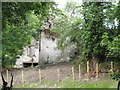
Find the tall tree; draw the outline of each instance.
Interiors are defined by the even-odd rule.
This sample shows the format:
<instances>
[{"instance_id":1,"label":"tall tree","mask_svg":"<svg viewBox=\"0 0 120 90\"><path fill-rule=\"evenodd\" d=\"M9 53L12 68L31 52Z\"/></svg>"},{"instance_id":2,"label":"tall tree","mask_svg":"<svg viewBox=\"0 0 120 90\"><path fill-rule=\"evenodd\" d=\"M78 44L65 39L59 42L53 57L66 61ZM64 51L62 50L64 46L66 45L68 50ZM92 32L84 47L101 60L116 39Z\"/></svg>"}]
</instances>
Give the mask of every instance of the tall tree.
<instances>
[{"instance_id":1,"label":"tall tree","mask_svg":"<svg viewBox=\"0 0 120 90\"><path fill-rule=\"evenodd\" d=\"M59 34L58 47L64 48L64 47L69 45L72 43L74 43L75 44L77 49L79 49L78 52L82 54L86 59L87 60L92 60L90 59L94 57L99 61L103 61L106 59L109 52L108 45L101 45L101 42L103 42L103 36L107 33L109 38L108 39L107 41L113 42L111 41L114 40L114 37L118 36L119 31L116 28L115 22L116 18L115 13L116 10L117 20L118 23L119 19L119 14L117 7L118 9L119 5L115 8L115 5L110 2L90 2L86 3L83 3L82 7L73 3L68 3L66 8L63 13L67 14L66 15L66 17L64 14L58 18L54 19L57 24L53 30L54 31ZM62 36L60 35L61 33L62 35ZM118 29L118 26L117 27Z\"/></svg>"},{"instance_id":2,"label":"tall tree","mask_svg":"<svg viewBox=\"0 0 120 90\"><path fill-rule=\"evenodd\" d=\"M38 28L40 28L42 24L43 19L48 16L50 12L54 9L55 5L55 3L53 2L3 2L2 5L2 12L3 10L2 17L2 22L3 24L2 29L3 29L2 36L3 34L2 42L3 48L2 60L2 66L5 67L10 67L14 65L19 55L22 55L23 48L27 45L30 44L31 37L33 37L33 36L38 38Z\"/></svg>"},{"instance_id":3,"label":"tall tree","mask_svg":"<svg viewBox=\"0 0 120 90\"><path fill-rule=\"evenodd\" d=\"M84 11L83 13L85 21L84 27L85 25L84 30L84 34L83 38L84 36L83 40L84 38L85 53L87 58L89 59L93 57L95 57L95 58L103 60L105 57L105 53L104 53L106 48L102 47L101 47L100 43L102 39L102 37L101 39L102 35L105 31L106 30L103 22L104 22L105 17L103 13L104 7L105 9L104 5L106 5L106 3L100 2L91 2L87 3L84 3L84 9L83 7Z\"/></svg>"}]
</instances>

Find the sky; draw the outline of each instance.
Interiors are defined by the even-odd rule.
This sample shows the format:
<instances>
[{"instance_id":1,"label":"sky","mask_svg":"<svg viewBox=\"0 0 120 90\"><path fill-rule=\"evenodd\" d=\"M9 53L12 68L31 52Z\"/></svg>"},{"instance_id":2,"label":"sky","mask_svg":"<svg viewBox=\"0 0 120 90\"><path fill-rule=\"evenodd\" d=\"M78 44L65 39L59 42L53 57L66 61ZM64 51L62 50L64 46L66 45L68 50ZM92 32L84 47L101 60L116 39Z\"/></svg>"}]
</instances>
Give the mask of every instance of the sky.
<instances>
[{"instance_id":1,"label":"sky","mask_svg":"<svg viewBox=\"0 0 120 90\"><path fill-rule=\"evenodd\" d=\"M60 8L60 9L64 8L67 2L66 0L53 0L58 4L58 8Z\"/></svg>"},{"instance_id":2,"label":"sky","mask_svg":"<svg viewBox=\"0 0 120 90\"><path fill-rule=\"evenodd\" d=\"M58 5L58 6L59 9L63 9L65 6L67 2L76 2L80 4L82 4L82 0L54 0Z\"/></svg>"}]
</instances>

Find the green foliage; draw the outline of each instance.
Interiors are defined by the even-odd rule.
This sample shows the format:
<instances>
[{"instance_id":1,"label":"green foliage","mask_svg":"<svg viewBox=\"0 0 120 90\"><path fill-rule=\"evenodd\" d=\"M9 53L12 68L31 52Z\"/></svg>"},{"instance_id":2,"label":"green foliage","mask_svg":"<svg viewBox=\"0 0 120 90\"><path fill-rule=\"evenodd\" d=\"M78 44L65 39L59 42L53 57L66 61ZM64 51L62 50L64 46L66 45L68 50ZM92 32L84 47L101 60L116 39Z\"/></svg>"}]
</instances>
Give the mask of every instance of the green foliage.
<instances>
[{"instance_id":1,"label":"green foliage","mask_svg":"<svg viewBox=\"0 0 120 90\"><path fill-rule=\"evenodd\" d=\"M109 26L111 27L107 29L107 33L106 31L102 36L102 38L101 45L106 47L107 49L107 50L106 54L107 58L112 58L113 60L113 58L117 60L119 60L120 56L119 57L120 51L120 47L119 42L120 44L120 38L119 40L120 36L120 23L119 25L120 17L119 19L120 15L117 14L119 14L120 6L119 7L120 3L119 5L120 2L118 2L118 3L115 7L114 3L111 7L112 10L108 10L110 11L106 14L109 15L107 17L107 21L106 22L108 26Z\"/></svg>"},{"instance_id":2,"label":"green foliage","mask_svg":"<svg viewBox=\"0 0 120 90\"><path fill-rule=\"evenodd\" d=\"M55 7L55 3L53 2L3 2L2 5L2 25L3 23L2 28L3 33L2 31L3 38L2 43L3 47L2 58L2 66L5 67L10 67L14 65L15 65L16 59L19 58L20 55L22 55L23 49L26 46L30 44L30 41L33 36L37 41L39 37L39 28L41 28L42 23L45 18L45 17L50 16L52 11L53 11Z\"/></svg>"},{"instance_id":3,"label":"green foliage","mask_svg":"<svg viewBox=\"0 0 120 90\"><path fill-rule=\"evenodd\" d=\"M15 27L7 26L8 27L4 28L3 33L3 39L2 37L3 43L2 42L3 46L2 45L3 53L2 51L3 56L2 65L5 67L12 65L16 64L15 63L15 61L18 56L18 55L22 55L23 48L27 45L30 44L30 34L29 36L24 28L17 27L13 26Z\"/></svg>"},{"instance_id":4,"label":"green foliage","mask_svg":"<svg viewBox=\"0 0 120 90\"><path fill-rule=\"evenodd\" d=\"M99 2L95 2L93 3L84 3L83 12L85 22L84 25L84 32L83 36L84 46L85 56L89 59L93 57L96 57L98 60L103 59L101 60L105 59L105 56L106 48L101 46L100 44L102 39L102 36L106 29L104 23L103 24L106 15L103 14L104 6L110 4L108 3ZM107 6L106 9L108 8Z\"/></svg>"},{"instance_id":5,"label":"green foliage","mask_svg":"<svg viewBox=\"0 0 120 90\"><path fill-rule=\"evenodd\" d=\"M103 46L107 48L106 56L110 58L117 58L115 59L120 58L119 54L120 54L119 50L120 52L120 44L119 46L120 42L120 38L119 40L120 36L120 35L113 37L112 38L113 39L111 40L108 39L111 38L110 36L109 38L109 36L108 33L104 33L102 37L101 46Z\"/></svg>"},{"instance_id":6,"label":"green foliage","mask_svg":"<svg viewBox=\"0 0 120 90\"><path fill-rule=\"evenodd\" d=\"M84 60L89 60L93 57L97 58L99 61L103 61L108 58L117 58L117 61L120 57L119 55L120 53L120 44L119 46L120 40L120 13L119 15L120 6L119 1L117 5L115 5L109 2L87 2L80 6L76 3L70 3L72 2L67 3L66 8L62 11L58 9L56 9L55 4L56 3L50 2L20 2L22 3L14 2L4 2L2 6L3 12L3 16L2 20L3 24L3 58L4 56L3 61L8 61L9 64L10 62L10 57L15 62L17 55L21 55L23 47L24 47L29 44L30 38L34 37L37 41L39 37L39 28L41 28L42 23L45 18L50 16L54 17L54 25L55 27L51 30L54 32L58 35L58 47L63 50L66 47L70 45L75 45L75 46L77 53L75 58L73 59ZM12 38L9 36L13 36ZM21 39L18 38L20 37Z\"/></svg>"},{"instance_id":7,"label":"green foliage","mask_svg":"<svg viewBox=\"0 0 120 90\"><path fill-rule=\"evenodd\" d=\"M114 72L110 72L109 74L112 79L116 80L120 80L120 70L118 70Z\"/></svg>"},{"instance_id":8,"label":"green foliage","mask_svg":"<svg viewBox=\"0 0 120 90\"><path fill-rule=\"evenodd\" d=\"M80 48L79 45L82 43L81 38L82 30L79 28L82 28L82 24L83 20L78 17L81 17L76 15L76 14L80 14L80 12L81 8L77 8L76 4L75 3L71 3L69 2L66 6L65 10L62 12L60 12L59 16L57 15L58 16L54 19L55 23L55 26L52 30L52 31L57 33L58 35L59 40L58 41L58 48L64 49L65 47L69 45L74 44ZM67 15L63 14L66 13L67 13Z\"/></svg>"},{"instance_id":9,"label":"green foliage","mask_svg":"<svg viewBox=\"0 0 120 90\"><path fill-rule=\"evenodd\" d=\"M119 35L115 37L114 37L112 42L108 44L108 48L109 52L108 55L109 57L120 58L120 35Z\"/></svg>"},{"instance_id":10,"label":"green foliage","mask_svg":"<svg viewBox=\"0 0 120 90\"><path fill-rule=\"evenodd\" d=\"M26 18L27 14L25 14L29 11L34 11L35 16L36 15L39 15L43 17L43 16L47 16L48 14L49 11L50 13L50 8L53 8L54 5L52 5L56 3L50 2L45 3L47 2L3 2L2 5L2 12L3 10L2 14L3 18L2 19L3 27L5 27L6 23L11 24L9 25L13 24L18 26L22 24L26 24L27 22Z\"/></svg>"},{"instance_id":11,"label":"green foliage","mask_svg":"<svg viewBox=\"0 0 120 90\"><path fill-rule=\"evenodd\" d=\"M41 27L42 23L41 24L42 19L41 22L38 17L33 13L35 12L28 12L27 14L27 18L28 24L25 24L27 25L23 27L25 27L27 32L28 32L28 34L35 38L37 41L39 38L39 28Z\"/></svg>"},{"instance_id":12,"label":"green foliage","mask_svg":"<svg viewBox=\"0 0 120 90\"><path fill-rule=\"evenodd\" d=\"M118 6L113 4L109 2L87 2L82 4L84 5L80 6L75 3L69 3L71 2L67 3L66 7L63 13L67 13L67 15L61 14L63 16L57 16L61 18L56 18L55 21L56 25L54 29L53 27L53 31L57 33L59 35L58 46L59 48L63 49L67 46L74 44L75 45L77 50L78 50L78 58L79 62L82 59L86 60L90 60L92 57L96 57L99 61L103 61L108 58L119 58L119 48L120 50L119 43L119 23L117 26L115 23L119 22L119 18L116 19L115 14L118 18L119 16L116 11L118 11L119 5L118 3Z\"/></svg>"}]
</instances>

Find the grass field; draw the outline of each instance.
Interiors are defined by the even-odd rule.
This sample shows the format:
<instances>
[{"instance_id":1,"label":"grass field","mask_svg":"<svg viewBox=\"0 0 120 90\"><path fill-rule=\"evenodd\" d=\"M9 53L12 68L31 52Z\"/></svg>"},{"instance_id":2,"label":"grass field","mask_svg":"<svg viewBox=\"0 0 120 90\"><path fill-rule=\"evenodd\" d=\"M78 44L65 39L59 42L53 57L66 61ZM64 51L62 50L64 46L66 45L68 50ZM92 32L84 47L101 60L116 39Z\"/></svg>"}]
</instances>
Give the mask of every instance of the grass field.
<instances>
[{"instance_id":1,"label":"grass field","mask_svg":"<svg viewBox=\"0 0 120 90\"><path fill-rule=\"evenodd\" d=\"M67 79L59 82L53 81L44 81L41 83L38 82L25 84L21 86L17 86L16 88L117 88L117 81L112 80L108 78L103 78L101 79L97 79L86 81L79 81L71 80Z\"/></svg>"}]
</instances>

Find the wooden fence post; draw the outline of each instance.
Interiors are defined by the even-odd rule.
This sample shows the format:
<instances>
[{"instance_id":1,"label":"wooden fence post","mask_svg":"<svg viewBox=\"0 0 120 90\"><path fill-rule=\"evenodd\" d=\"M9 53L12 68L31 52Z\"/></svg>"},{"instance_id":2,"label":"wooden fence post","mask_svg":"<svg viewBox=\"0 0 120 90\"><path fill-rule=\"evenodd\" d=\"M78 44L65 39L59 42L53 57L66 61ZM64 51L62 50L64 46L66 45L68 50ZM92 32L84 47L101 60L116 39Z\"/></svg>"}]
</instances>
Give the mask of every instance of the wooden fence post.
<instances>
[{"instance_id":1,"label":"wooden fence post","mask_svg":"<svg viewBox=\"0 0 120 90\"><path fill-rule=\"evenodd\" d=\"M79 64L79 81L81 78L81 68Z\"/></svg>"},{"instance_id":2,"label":"wooden fence post","mask_svg":"<svg viewBox=\"0 0 120 90\"><path fill-rule=\"evenodd\" d=\"M111 72L113 72L113 62L111 60Z\"/></svg>"},{"instance_id":3,"label":"wooden fence post","mask_svg":"<svg viewBox=\"0 0 120 90\"><path fill-rule=\"evenodd\" d=\"M58 68L58 83L60 80L60 70Z\"/></svg>"},{"instance_id":4,"label":"wooden fence post","mask_svg":"<svg viewBox=\"0 0 120 90\"><path fill-rule=\"evenodd\" d=\"M39 69L39 82L41 83L42 82L41 73L41 69Z\"/></svg>"},{"instance_id":5,"label":"wooden fence post","mask_svg":"<svg viewBox=\"0 0 120 90\"><path fill-rule=\"evenodd\" d=\"M96 78L98 78L99 71L98 67L99 69L98 63L96 63Z\"/></svg>"},{"instance_id":6,"label":"wooden fence post","mask_svg":"<svg viewBox=\"0 0 120 90\"><path fill-rule=\"evenodd\" d=\"M87 77L89 80L89 61L87 61Z\"/></svg>"},{"instance_id":7,"label":"wooden fence post","mask_svg":"<svg viewBox=\"0 0 120 90\"><path fill-rule=\"evenodd\" d=\"M73 81L75 79L74 72L74 67L72 65L72 71Z\"/></svg>"},{"instance_id":8,"label":"wooden fence post","mask_svg":"<svg viewBox=\"0 0 120 90\"><path fill-rule=\"evenodd\" d=\"M8 83L8 70L6 70L6 79Z\"/></svg>"},{"instance_id":9,"label":"wooden fence post","mask_svg":"<svg viewBox=\"0 0 120 90\"><path fill-rule=\"evenodd\" d=\"M24 72L22 70L22 83L24 83Z\"/></svg>"}]
</instances>

